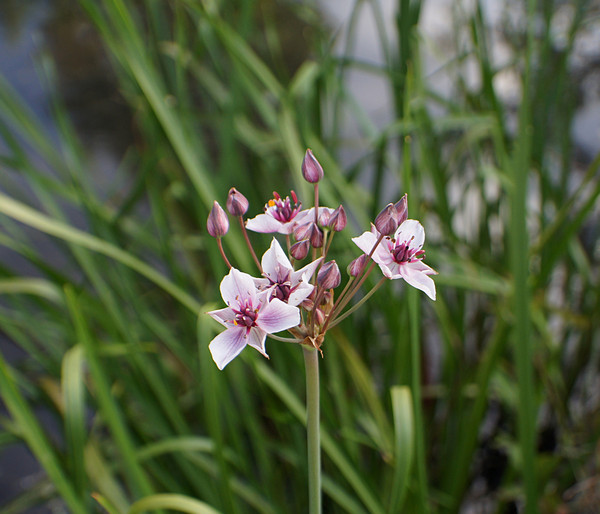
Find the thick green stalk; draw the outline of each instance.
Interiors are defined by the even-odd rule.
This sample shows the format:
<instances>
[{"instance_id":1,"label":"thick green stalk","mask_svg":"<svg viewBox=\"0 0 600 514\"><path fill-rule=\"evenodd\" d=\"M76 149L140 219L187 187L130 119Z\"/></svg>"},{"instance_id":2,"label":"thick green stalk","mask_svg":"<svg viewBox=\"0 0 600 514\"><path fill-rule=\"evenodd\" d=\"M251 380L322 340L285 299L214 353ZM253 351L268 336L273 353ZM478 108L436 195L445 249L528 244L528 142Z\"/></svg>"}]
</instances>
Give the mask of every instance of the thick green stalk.
<instances>
[{"instance_id":1,"label":"thick green stalk","mask_svg":"<svg viewBox=\"0 0 600 514\"><path fill-rule=\"evenodd\" d=\"M319 354L316 349L303 345L303 352L305 364L306 378L307 432L308 454L308 476L309 498L309 514L320 514L322 510L321 493L321 474L320 441L319 396Z\"/></svg>"}]
</instances>

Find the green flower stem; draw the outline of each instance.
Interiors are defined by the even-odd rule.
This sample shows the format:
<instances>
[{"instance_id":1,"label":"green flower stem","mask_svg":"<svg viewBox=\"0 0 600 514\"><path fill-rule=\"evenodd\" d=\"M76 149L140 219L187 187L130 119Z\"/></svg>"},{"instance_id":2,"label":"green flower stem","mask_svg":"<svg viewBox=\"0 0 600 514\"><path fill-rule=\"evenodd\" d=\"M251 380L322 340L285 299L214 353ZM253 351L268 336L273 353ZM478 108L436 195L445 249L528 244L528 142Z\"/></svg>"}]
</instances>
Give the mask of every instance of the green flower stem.
<instances>
[{"instance_id":1,"label":"green flower stem","mask_svg":"<svg viewBox=\"0 0 600 514\"><path fill-rule=\"evenodd\" d=\"M387 277L383 277L362 299L349 309L343 314L339 316L330 324L329 328L332 328L349 316L353 313L359 308L389 279Z\"/></svg>"},{"instance_id":2,"label":"green flower stem","mask_svg":"<svg viewBox=\"0 0 600 514\"><path fill-rule=\"evenodd\" d=\"M320 441L319 398L319 365L318 358L319 354L316 349L303 345L302 347L304 356L306 376L307 432L308 454L308 477L309 499L309 514L321 514L322 510L321 497L321 474Z\"/></svg>"}]
</instances>

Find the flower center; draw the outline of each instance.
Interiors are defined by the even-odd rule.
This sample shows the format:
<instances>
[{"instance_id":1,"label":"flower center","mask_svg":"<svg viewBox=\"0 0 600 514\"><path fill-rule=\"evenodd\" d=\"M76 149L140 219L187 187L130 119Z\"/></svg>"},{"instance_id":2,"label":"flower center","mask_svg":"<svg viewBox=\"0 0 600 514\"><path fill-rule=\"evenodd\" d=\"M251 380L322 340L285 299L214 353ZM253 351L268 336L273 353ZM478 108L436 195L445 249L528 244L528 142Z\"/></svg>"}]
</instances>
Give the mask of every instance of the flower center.
<instances>
[{"instance_id":1,"label":"flower center","mask_svg":"<svg viewBox=\"0 0 600 514\"><path fill-rule=\"evenodd\" d=\"M250 303L246 302L243 306L240 304L240 310L233 310L236 314L234 321L234 325L246 327L249 329L254 326L256 326L256 320L258 312L258 309L254 309Z\"/></svg>"},{"instance_id":2,"label":"flower center","mask_svg":"<svg viewBox=\"0 0 600 514\"><path fill-rule=\"evenodd\" d=\"M300 210L301 206L294 191L291 191L293 201L293 205L289 197L282 198L277 192L273 192L274 198L269 201L265 207L265 211L269 213L274 218L282 223L286 223L290 221L297 215Z\"/></svg>"},{"instance_id":3,"label":"flower center","mask_svg":"<svg viewBox=\"0 0 600 514\"><path fill-rule=\"evenodd\" d=\"M410 242L411 244L413 237L410 240L401 242L391 240L390 250L392 254L394 261L400 264L412 262L423 259L425 254L424 250L415 247L411 247Z\"/></svg>"}]
</instances>

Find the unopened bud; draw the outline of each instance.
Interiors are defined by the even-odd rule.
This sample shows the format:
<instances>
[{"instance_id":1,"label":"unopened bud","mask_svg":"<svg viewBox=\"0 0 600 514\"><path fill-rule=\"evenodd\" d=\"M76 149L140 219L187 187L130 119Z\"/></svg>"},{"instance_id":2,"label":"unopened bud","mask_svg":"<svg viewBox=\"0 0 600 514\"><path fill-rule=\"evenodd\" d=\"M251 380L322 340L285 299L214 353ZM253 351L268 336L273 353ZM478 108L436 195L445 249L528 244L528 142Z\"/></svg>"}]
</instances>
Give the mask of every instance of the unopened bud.
<instances>
[{"instance_id":1,"label":"unopened bud","mask_svg":"<svg viewBox=\"0 0 600 514\"><path fill-rule=\"evenodd\" d=\"M330 221L331 214L330 213L330 209L321 207L318 212L318 225L321 227L326 227L329 225Z\"/></svg>"},{"instance_id":2,"label":"unopened bud","mask_svg":"<svg viewBox=\"0 0 600 514\"><path fill-rule=\"evenodd\" d=\"M314 222L310 222L301 225L296 228L294 232L294 237L299 241L305 240L309 240L311 245L315 248L319 248L323 246L323 232Z\"/></svg>"},{"instance_id":3,"label":"unopened bud","mask_svg":"<svg viewBox=\"0 0 600 514\"><path fill-rule=\"evenodd\" d=\"M332 214L329 221L329 227L336 232L340 232L346 227L347 221L347 217L344 208L340 205Z\"/></svg>"},{"instance_id":4,"label":"unopened bud","mask_svg":"<svg viewBox=\"0 0 600 514\"><path fill-rule=\"evenodd\" d=\"M243 194L236 190L233 186L229 191L229 192L226 204L227 209L229 213L233 216L237 217L242 216L248 211L249 203L247 199Z\"/></svg>"},{"instance_id":5,"label":"unopened bud","mask_svg":"<svg viewBox=\"0 0 600 514\"><path fill-rule=\"evenodd\" d=\"M353 260L348 266L347 271L350 276L354 277L358 277L363 271L368 260L368 256L366 254L362 254L362 255Z\"/></svg>"},{"instance_id":6,"label":"unopened bud","mask_svg":"<svg viewBox=\"0 0 600 514\"><path fill-rule=\"evenodd\" d=\"M325 315L322 309L320 308L316 308L313 312L313 316L316 324L320 326L321 324L322 326L325 321Z\"/></svg>"},{"instance_id":7,"label":"unopened bud","mask_svg":"<svg viewBox=\"0 0 600 514\"><path fill-rule=\"evenodd\" d=\"M335 288L339 286L341 282L341 274L338 266L334 259L324 264L319 271L317 275L317 284L325 289L330 289Z\"/></svg>"},{"instance_id":8,"label":"unopened bud","mask_svg":"<svg viewBox=\"0 0 600 514\"><path fill-rule=\"evenodd\" d=\"M212 208L207 220L207 229L210 235L214 237L221 237L225 235L228 231L229 227L229 223L227 215L217 201L215 201Z\"/></svg>"},{"instance_id":9,"label":"unopened bud","mask_svg":"<svg viewBox=\"0 0 600 514\"><path fill-rule=\"evenodd\" d=\"M405 194L394 206L397 212L398 216L398 226L402 224L406 220L408 215L407 206L407 195Z\"/></svg>"},{"instance_id":10,"label":"unopened bud","mask_svg":"<svg viewBox=\"0 0 600 514\"><path fill-rule=\"evenodd\" d=\"M307 149L303 160L302 167L302 173L305 180L310 183L316 183L320 181L324 174L323 170L320 164L314 156L311 150Z\"/></svg>"},{"instance_id":11,"label":"unopened bud","mask_svg":"<svg viewBox=\"0 0 600 514\"><path fill-rule=\"evenodd\" d=\"M293 244L290 248L290 253L294 259L299 260L304 259L307 255L309 251L310 247L310 240L306 239Z\"/></svg>"},{"instance_id":12,"label":"unopened bud","mask_svg":"<svg viewBox=\"0 0 600 514\"><path fill-rule=\"evenodd\" d=\"M374 224L376 228L380 234L389 235L395 232L398 226L398 213L394 205L395 204L390 203L379 213L375 220Z\"/></svg>"}]
</instances>

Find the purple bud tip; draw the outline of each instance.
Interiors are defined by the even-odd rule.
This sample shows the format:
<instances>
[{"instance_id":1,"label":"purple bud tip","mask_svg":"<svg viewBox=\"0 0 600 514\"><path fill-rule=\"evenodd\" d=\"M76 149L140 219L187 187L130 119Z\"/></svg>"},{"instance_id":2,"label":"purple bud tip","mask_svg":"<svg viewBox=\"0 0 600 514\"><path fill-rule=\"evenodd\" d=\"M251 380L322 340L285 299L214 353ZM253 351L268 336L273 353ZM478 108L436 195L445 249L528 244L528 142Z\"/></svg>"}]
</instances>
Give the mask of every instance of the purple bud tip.
<instances>
[{"instance_id":1,"label":"purple bud tip","mask_svg":"<svg viewBox=\"0 0 600 514\"><path fill-rule=\"evenodd\" d=\"M215 201L212 208L207 220L207 229L209 233L212 237L221 237L225 235L228 231L229 227L229 223L227 215L220 205Z\"/></svg>"},{"instance_id":2,"label":"purple bud tip","mask_svg":"<svg viewBox=\"0 0 600 514\"><path fill-rule=\"evenodd\" d=\"M389 235L395 232L395 231L399 225L398 220L398 213L394 205L395 204L390 203L379 213L375 220L374 224L376 228L380 234Z\"/></svg>"},{"instance_id":3,"label":"purple bud tip","mask_svg":"<svg viewBox=\"0 0 600 514\"><path fill-rule=\"evenodd\" d=\"M337 264L334 259L324 264L319 271L317 275L317 284L325 289L330 289L335 288L339 286L341 282L341 274Z\"/></svg>"},{"instance_id":4,"label":"purple bud tip","mask_svg":"<svg viewBox=\"0 0 600 514\"><path fill-rule=\"evenodd\" d=\"M324 174L323 170L320 164L314 156L311 150L307 149L303 160L302 167L302 173L305 180L310 183L316 183L320 181Z\"/></svg>"},{"instance_id":5,"label":"purple bud tip","mask_svg":"<svg viewBox=\"0 0 600 514\"><path fill-rule=\"evenodd\" d=\"M368 260L368 256L366 254L362 254L362 255L353 260L349 265L347 269L348 274L353 277L358 277L363 271Z\"/></svg>"},{"instance_id":6,"label":"purple bud tip","mask_svg":"<svg viewBox=\"0 0 600 514\"><path fill-rule=\"evenodd\" d=\"M307 255L309 251L310 247L310 243L307 239L298 242L292 245L290 249L290 253L294 259L299 260L304 259Z\"/></svg>"},{"instance_id":7,"label":"purple bud tip","mask_svg":"<svg viewBox=\"0 0 600 514\"><path fill-rule=\"evenodd\" d=\"M346 227L347 223L347 216L343 207L340 205L332 214L329 221L329 227L336 232L340 232Z\"/></svg>"},{"instance_id":8,"label":"purple bud tip","mask_svg":"<svg viewBox=\"0 0 600 514\"><path fill-rule=\"evenodd\" d=\"M398 216L398 226L402 224L406 220L408 215L407 206L407 195L405 194L394 206L397 212Z\"/></svg>"},{"instance_id":9,"label":"purple bud tip","mask_svg":"<svg viewBox=\"0 0 600 514\"><path fill-rule=\"evenodd\" d=\"M236 190L233 186L229 191L229 192L226 204L227 209L229 213L233 216L237 217L242 216L248 211L249 203L247 199L243 194Z\"/></svg>"}]
</instances>

